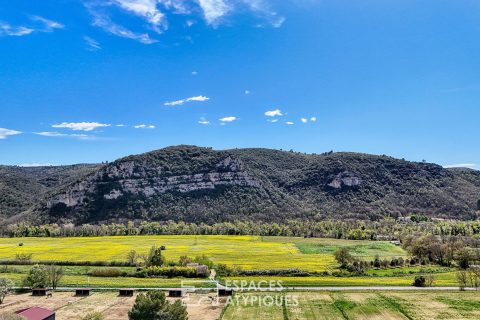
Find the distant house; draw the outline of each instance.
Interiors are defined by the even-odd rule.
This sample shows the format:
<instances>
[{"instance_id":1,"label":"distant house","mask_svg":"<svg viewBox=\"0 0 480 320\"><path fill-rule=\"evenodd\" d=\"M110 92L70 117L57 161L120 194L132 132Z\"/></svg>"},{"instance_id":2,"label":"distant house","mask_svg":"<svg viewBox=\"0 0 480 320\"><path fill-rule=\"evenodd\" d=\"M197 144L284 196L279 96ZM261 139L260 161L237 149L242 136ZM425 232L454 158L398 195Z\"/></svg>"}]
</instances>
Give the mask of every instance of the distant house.
<instances>
[{"instance_id":1,"label":"distant house","mask_svg":"<svg viewBox=\"0 0 480 320\"><path fill-rule=\"evenodd\" d=\"M55 320L55 312L54 312L50 310L39 307L30 307L32 308L23 309L16 312L16 314L20 315L28 320Z\"/></svg>"},{"instance_id":2,"label":"distant house","mask_svg":"<svg viewBox=\"0 0 480 320\"><path fill-rule=\"evenodd\" d=\"M187 263L186 266L188 267L195 268L198 276L202 276L204 277L208 276L209 272L209 270L208 266L204 265L200 265L199 263Z\"/></svg>"}]
</instances>

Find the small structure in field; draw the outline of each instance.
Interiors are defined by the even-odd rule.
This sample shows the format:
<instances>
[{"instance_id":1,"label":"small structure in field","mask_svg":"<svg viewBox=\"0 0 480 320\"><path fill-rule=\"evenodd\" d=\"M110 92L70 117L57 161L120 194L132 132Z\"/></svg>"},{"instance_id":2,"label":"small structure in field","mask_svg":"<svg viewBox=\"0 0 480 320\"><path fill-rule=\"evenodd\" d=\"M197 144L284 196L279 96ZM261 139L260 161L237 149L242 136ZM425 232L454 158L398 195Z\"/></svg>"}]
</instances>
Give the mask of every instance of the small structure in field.
<instances>
[{"instance_id":1,"label":"small structure in field","mask_svg":"<svg viewBox=\"0 0 480 320\"><path fill-rule=\"evenodd\" d=\"M218 291L218 296L222 297L231 296L233 295L233 291L232 289L224 288L219 288Z\"/></svg>"},{"instance_id":2,"label":"small structure in field","mask_svg":"<svg viewBox=\"0 0 480 320\"><path fill-rule=\"evenodd\" d=\"M32 296L46 296L50 294L50 289L46 288L33 288L32 291Z\"/></svg>"},{"instance_id":3,"label":"small structure in field","mask_svg":"<svg viewBox=\"0 0 480 320\"><path fill-rule=\"evenodd\" d=\"M168 296L171 297L177 297L175 298L183 297L184 295L184 291L182 290L176 289L178 290L169 290L169 292Z\"/></svg>"},{"instance_id":4,"label":"small structure in field","mask_svg":"<svg viewBox=\"0 0 480 320\"><path fill-rule=\"evenodd\" d=\"M119 296L124 297L132 297L134 294L135 290L133 289L120 289L119 292Z\"/></svg>"},{"instance_id":5,"label":"small structure in field","mask_svg":"<svg viewBox=\"0 0 480 320\"><path fill-rule=\"evenodd\" d=\"M85 288L79 288L75 290L75 296L79 296L83 297L90 296L91 293L91 289Z\"/></svg>"},{"instance_id":6,"label":"small structure in field","mask_svg":"<svg viewBox=\"0 0 480 320\"><path fill-rule=\"evenodd\" d=\"M16 312L15 313L20 316L26 319L27 320L55 320L55 312L52 311L44 308L38 307L30 307L32 308L23 309Z\"/></svg>"},{"instance_id":7,"label":"small structure in field","mask_svg":"<svg viewBox=\"0 0 480 320\"><path fill-rule=\"evenodd\" d=\"M202 277L207 277L209 274L209 270L208 266L199 264L200 263L188 263L187 262L186 267L195 268L197 276Z\"/></svg>"}]
</instances>

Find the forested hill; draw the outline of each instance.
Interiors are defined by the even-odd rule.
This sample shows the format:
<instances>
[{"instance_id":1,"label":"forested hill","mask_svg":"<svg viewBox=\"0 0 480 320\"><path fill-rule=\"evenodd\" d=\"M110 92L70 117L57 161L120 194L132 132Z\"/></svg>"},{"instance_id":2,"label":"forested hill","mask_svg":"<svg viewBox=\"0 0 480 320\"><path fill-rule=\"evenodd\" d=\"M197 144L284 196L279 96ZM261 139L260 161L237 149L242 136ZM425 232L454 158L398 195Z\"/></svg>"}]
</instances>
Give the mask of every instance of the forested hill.
<instances>
[{"instance_id":1,"label":"forested hill","mask_svg":"<svg viewBox=\"0 0 480 320\"><path fill-rule=\"evenodd\" d=\"M466 169L447 169L435 164L410 162L389 157L354 153L330 153L315 155L264 149L239 149L218 151L192 146L175 146L139 155L129 156L105 165L86 165L28 168L0 166L0 215L7 223L26 219L47 222L71 222L79 223L143 219L154 220L170 220L208 223L237 220L283 221L287 219L317 217L376 219L386 216L409 215L413 213L443 218L475 219L480 215L480 172Z\"/></svg>"}]
</instances>

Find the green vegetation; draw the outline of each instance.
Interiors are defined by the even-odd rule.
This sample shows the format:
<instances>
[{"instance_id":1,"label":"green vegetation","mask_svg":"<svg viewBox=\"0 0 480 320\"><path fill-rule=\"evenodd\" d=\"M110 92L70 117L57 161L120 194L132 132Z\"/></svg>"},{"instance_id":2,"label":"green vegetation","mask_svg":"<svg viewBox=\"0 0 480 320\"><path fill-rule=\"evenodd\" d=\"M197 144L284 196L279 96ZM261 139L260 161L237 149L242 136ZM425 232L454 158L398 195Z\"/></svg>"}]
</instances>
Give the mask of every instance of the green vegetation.
<instances>
[{"instance_id":1,"label":"green vegetation","mask_svg":"<svg viewBox=\"0 0 480 320\"><path fill-rule=\"evenodd\" d=\"M132 309L128 314L128 320L187 320L188 318L186 307L182 305L180 300L171 303L166 300L165 293L157 291L149 291L145 294L141 293L137 297L134 305Z\"/></svg>"},{"instance_id":2,"label":"green vegetation","mask_svg":"<svg viewBox=\"0 0 480 320\"><path fill-rule=\"evenodd\" d=\"M290 238L285 237L229 236L182 236L146 236L67 238L44 238L0 239L0 258L5 260L14 259L16 253L32 254L32 264L37 259L55 259L56 267L41 267L52 272L56 270L61 274L58 286L127 287L172 287L180 285L180 279L167 279L174 277L192 278L206 276L197 274L194 268L185 267L188 262L195 262L215 268L217 274L227 279L245 279L255 281L267 278L283 281L284 286L356 286L394 285L411 286L415 276L434 274L436 286L458 286L455 269L450 267L407 265L403 267L391 266L367 269L359 275L339 270L333 254L325 253L316 253L304 254L298 248L298 244L308 243L314 245L317 240L319 245L348 249L353 248L362 248L352 253L353 259L359 259L355 255L361 254L361 258L372 259L381 246L384 257L405 256L405 252L399 247L386 242L353 241L347 240ZM142 257L134 260L135 264L144 265L144 259L148 260L149 252L158 252L152 249L152 245L166 250L160 250L164 266L143 267L139 271L135 266L110 267L111 260L126 264L132 250L136 250L135 256ZM0 276L16 281L16 285L21 285L23 279L28 278L32 265L5 265L0 268ZM104 259L101 267L83 265L84 261ZM73 261L79 262L79 266L65 265ZM20 241L25 244L21 247L16 244ZM392 249L390 256L386 248ZM52 286L50 279L46 285Z\"/></svg>"},{"instance_id":3,"label":"green vegetation","mask_svg":"<svg viewBox=\"0 0 480 320\"><path fill-rule=\"evenodd\" d=\"M263 149L240 149L219 151L193 146L176 146L124 158L105 165L84 165L60 167L23 168L6 166L0 166L0 212L3 219L19 214L23 221L38 222L58 221L63 218L76 224L100 222L119 218L164 221L169 220L212 224L240 220L280 222L290 219L320 221L330 218L376 220L413 214L413 222L423 222L433 217L446 217L460 219L474 219L478 217L479 171L446 169L436 164L410 162L389 157L355 153L327 153L318 155ZM367 230L359 228L340 234L340 238L371 239L372 234ZM63 198L67 194L74 195L73 200L81 200L74 206L67 206ZM316 230L304 228L302 236L315 235ZM190 192L183 192L180 185L189 185ZM119 197L108 197L114 191Z\"/></svg>"},{"instance_id":4,"label":"green vegetation","mask_svg":"<svg viewBox=\"0 0 480 320\"><path fill-rule=\"evenodd\" d=\"M480 315L480 296L473 292L436 292L432 291L426 292L381 292L360 291L356 292L307 292L265 293L240 293L237 299L238 303L233 303L226 307L222 320L229 320L238 319L249 320L264 319L268 320L273 319L305 320L322 319L336 320L385 319L406 319L410 320L425 319L478 319ZM252 297L257 296L253 301L270 301L265 299L266 294L272 296L275 302L282 294L299 303L291 303L283 308L275 303L273 306L263 303L251 303Z\"/></svg>"}]
</instances>

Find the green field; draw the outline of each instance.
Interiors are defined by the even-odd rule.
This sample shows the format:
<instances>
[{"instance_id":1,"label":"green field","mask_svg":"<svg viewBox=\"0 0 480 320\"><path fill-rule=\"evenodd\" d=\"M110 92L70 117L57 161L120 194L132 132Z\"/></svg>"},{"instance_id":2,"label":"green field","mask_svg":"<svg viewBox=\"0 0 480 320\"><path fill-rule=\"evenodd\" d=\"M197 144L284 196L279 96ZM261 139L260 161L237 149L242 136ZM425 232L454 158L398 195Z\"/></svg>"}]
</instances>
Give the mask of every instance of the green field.
<instances>
[{"instance_id":1,"label":"green field","mask_svg":"<svg viewBox=\"0 0 480 320\"><path fill-rule=\"evenodd\" d=\"M480 294L473 292L435 292L431 291L425 292L378 292L360 291L358 292L302 292L272 293L245 293L237 295L238 302L226 307L222 320L238 319L247 320L266 319L290 320L345 319L408 319L412 320L449 319L480 319Z\"/></svg>"},{"instance_id":2,"label":"green field","mask_svg":"<svg viewBox=\"0 0 480 320\"><path fill-rule=\"evenodd\" d=\"M236 265L246 270L252 270L296 268L312 272L331 271L337 267L332 253L339 247L349 247L353 255L366 259L372 259L377 253L383 257L394 257L405 256L405 252L400 248L387 242L359 241L353 241L329 239L312 239L277 237L239 236L205 236L174 235L170 236L134 236L71 238L6 238L0 239L0 259L5 260L14 259L17 253L33 254L33 260L68 261L125 261L127 254L130 250L136 250L140 253L146 253L152 245L164 245L168 248L164 253L167 259L175 261L182 255L194 256L204 254L211 258L216 263L223 263L231 266Z\"/></svg>"}]
</instances>

